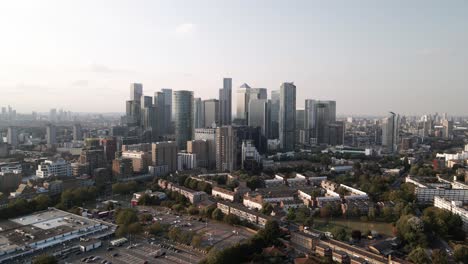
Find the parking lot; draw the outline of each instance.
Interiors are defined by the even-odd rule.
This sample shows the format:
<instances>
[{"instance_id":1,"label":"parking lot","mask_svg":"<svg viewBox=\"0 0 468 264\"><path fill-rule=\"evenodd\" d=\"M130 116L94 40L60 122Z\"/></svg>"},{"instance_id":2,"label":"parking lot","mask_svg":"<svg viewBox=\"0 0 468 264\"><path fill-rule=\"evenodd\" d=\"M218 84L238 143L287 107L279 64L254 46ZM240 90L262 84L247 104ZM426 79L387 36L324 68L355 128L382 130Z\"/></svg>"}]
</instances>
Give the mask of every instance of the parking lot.
<instances>
[{"instance_id":1,"label":"parking lot","mask_svg":"<svg viewBox=\"0 0 468 264\"><path fill-rule=\"evenodd\" d=\"M69 259L66 261L73 263L95 263L108 264L112 263L123 264L146 263L197 263L203 258L202 254L195 254L195 253L176 245L171 245L161 241L156 241L152 244L142 240L140 241L133 241L131 248L129 242L128 242L119 247L113 247L109 245L109 241L106 241L102 247L98 249L75 256L73 260Z\"/></svg>"},{"instance_id":2,"label":"parking lot","mask_svg":"<svg viewBox=\"0 0 468 264\"><path fill-rule=\"evenodd\" d=\"M207 219L201 218L197 216L182 215L177 213L171 212L169 209L161 207L139 207L139 211L149 213L153 215L157 221L164 224L168 224L172 226L176 226L184 230L194 231L203 235L202 247L213 246L220 249L230 246L247 239L254 235L254 232L248 230L242 227L236 227L223 223Z\"/></svg>"}]
</instances>

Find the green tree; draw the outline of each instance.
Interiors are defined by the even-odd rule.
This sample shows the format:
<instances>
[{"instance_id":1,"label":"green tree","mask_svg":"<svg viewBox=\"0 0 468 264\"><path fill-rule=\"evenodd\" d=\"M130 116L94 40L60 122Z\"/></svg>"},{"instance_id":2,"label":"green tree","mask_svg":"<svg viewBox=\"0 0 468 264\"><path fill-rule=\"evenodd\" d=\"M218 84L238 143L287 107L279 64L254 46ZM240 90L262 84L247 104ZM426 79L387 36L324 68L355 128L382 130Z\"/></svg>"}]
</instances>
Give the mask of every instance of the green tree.
<instances>
[{"instance_id":1,"label":"green tree","mask_svg":"<svg viewBox=\"0 0 468 264\"><path fill-rule=\"evenodd\" d=\"M40 255L33 260L33 264L57 264L58 262L58 261L54 256L48 255Z\"/></svg>"},{"instance_id":2,"label":"green tree","mask_svg":"<svg viewBox=\"0 0 468 264\"><path fill-rule=\"evenodd\" d=\"M259 236L268 244L271 244L275 242L278 237L279 239L279 237L281 233L278 222L276 221L267 221L264 228L258 232Z\"/></svg>"},{"instance_id":3,"label":"green tree","mask_svg":"<svg viewBox=\"0 0 468 264\"><path fill-rule=\"evenodd\" d=\"M213 212L212 215L212 219L220 221L223 219L224 215L223 213L220 209L216 208Z\"/></svg>"},{"instance_id":4,"label":"green tree","mask_svg":"<svg viewBox=\"0 0 468 264\"><path fill-rule=\"evenodd\" d=\"M347 234L345 229L340 227L334 227L331 231L333 238L338 240L345 241L347 240Z\"/></svg>"},{"instance_id":5,"label":"green tree","mask_svg":"<svg viewBox=\"0 0 468 264\"><path fill-rule=\"evenodd\" d=\"M231 225L239 225L241 222L239 217L235 215L231 214L227 214L229 215L225 215L223 221Z\"/></svg>"},{"instance_id":6,"label":"green tree","mask_svg":"<svg viewBox=\"0 0 468 264\"><path fill-rule=\"evenodd\" d=\"M154 223L148 228L148 232L153 235L155 235L155 236L160 234L164 232L165 229L164 226L159 223Z\"/></svg>"},{"instance_id":7,"label":"green tree","mask_svg":"<svg viewBox=\"0 0 468 264\"><path fill-rule=\"evenodd\" d=\"M193 206L190 206L187 210L187 212L191 215L195 215L199 214L199 212L198 208L192 205Z\"/></svg>"},{"instance_id":8,"label":"green tree","mask_svg":"<svg viewBox=\"0 0 468 264\"><path fill-rule=\"evenodd\" d=\"M132 223L128 225L128 233L134 235L138 234L142 232L142 227L140 223L136 222L137 223Z\"/></svg>"},{"instance_id":9,"label":"green tree","mask_svg":"<svg viewBox=\"0 0 468 264\"><path fill-rule=\"evenodd\" d=\"M462 263L468 263L468 247L461 245L456 245L454 249L454 256L455 260L456 260Z\"/></svg>"},{"instance_id":10,"label":"green tree","mask_svg":"<svg viewBox=\"0 0 468 264\"><path fill-rule=\"evenodd\" d=\"M135 210L126 208L126 209L119 209L116 215L116 223L119 225L129 225L133 223L138 222L138 219L137 214Z\"/></svg>"},{"instance_id":11,"label":"green tree","mask_svg":"<svg viewBox=\"0 0 468 264\"><path fill-rule=\"evenodd\" d=\"M431 262L431 261L427 254L425 249L421 247L417 247L413 250L412 250L408 256L408 257L413 263L418 264L430 264Z\"/></svg>"},{"instance_id":12,"label":"green tree","mask_svg":"<svg viewBox=\"0 0 468 264\"><path fill-rule=\"evenodd\" d=\"M269 203L263 203L262 206L261 213L266 215L270 215L273 210L273 206Z\"/></svg>"},{"instance_id":13,"label":"green tree","mask_svg":"<svg viewBox=\"0 0 468 264\"><path fill-rule=\"evenodd\" d=\"M448 264L448 256L445 251L438 249L436 249L432 251L432 263L443 264Z\"/></svg>"},{"instance_id":14,"label":"green tree","mask_svg":"<svg viewBox=\"0 0 468 264\"><path fill-rule=\"evenodd\" d=\"M287 220L292 221L294 221L296 219L296 215L294 210L293 208L289 208L288 211L286 218L287 216Z\"/></svg>"},{"instance_id":15,"label":"green tree","mask_svg":"<svg viewBox=\"0 0 468 264\"><path fill-rule=\"evenodd\" d=\"M36 204L36 206L35 210L38 211L44 210L47 209L51 202L51 200L48 195L41 194L34 198L33 200Z\"/></svg>"}]
</instances>

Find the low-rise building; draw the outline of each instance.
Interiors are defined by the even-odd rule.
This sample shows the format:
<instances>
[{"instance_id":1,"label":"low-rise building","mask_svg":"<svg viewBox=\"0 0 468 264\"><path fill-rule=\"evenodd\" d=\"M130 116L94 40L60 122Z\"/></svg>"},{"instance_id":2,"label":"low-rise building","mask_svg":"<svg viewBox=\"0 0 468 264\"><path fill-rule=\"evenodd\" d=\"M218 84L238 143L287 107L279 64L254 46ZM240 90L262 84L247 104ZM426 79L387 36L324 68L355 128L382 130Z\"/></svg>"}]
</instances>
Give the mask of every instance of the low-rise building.
<instances>
[{"instance_id":1,"label":"low-rise building","mask_svg":"<svg viewBox=\"0 0 468 264\"><path fill-rule=\"evenodd\" d=\"M442 197L436 196L434 198L434 206L438 208L444 209L449 211L456 215L459 215L462 220L463 224L463 228L465 232L468 232L468 206L467 202L459 201L452 201Z\"/></svg>"},{"instance_id":2,"label":"low-rise building","mask_svg":"<svg viewBox=\"0 0 468 264\"><path fill-rule=\"evenodd\" d=\"M248 208L244 207L241 205L225 201L220 201L217 203L217 207L226 215L231 214L238 216L241 220L244 220L261 227L264 227L267 221L271 219L270 217L266 216L255 211L249 210Z\"/></svg>"},{"instance_id":3,"label":"low-rise building","mask_svg":"<svg viewBox=\"0 0 468 264\"><path fill-rule=\"evenodd\" d=\"M233 202L235 201L236 197L236 193L227 189L216 186L215 185L212 189L212 196L215 197L222 198L220 199L227 200Z\"/></svg>"},{"instance_id":4,"label":"low-rise building","mask_svg":"<svg viewBox=\"0 0 468 264\"><path fill-rule=\"evenodd\" d=\"M54 176L63 177L68 177L72 176L72 171L70 162L67 161L63 159L58 159L56 160L47 160L41 163L36 171L36 175L41 178L45 178Z\"/></svg>"}]
</instances>

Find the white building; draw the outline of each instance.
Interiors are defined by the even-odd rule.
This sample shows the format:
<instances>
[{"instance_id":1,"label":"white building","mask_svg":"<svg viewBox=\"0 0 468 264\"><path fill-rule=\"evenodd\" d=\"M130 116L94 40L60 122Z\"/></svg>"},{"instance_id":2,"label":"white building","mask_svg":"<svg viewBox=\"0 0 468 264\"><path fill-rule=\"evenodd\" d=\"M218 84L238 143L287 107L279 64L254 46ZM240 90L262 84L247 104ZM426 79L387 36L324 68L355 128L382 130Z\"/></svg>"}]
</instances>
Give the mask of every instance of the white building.
<instances>
[{"instance_id":1,"label":"white building","mask_svg":"<svg viewBox=\"0 0 468 264\"><path fill-rule=\"evenodd\" d=\"M216 186L212 188L212 196L214 197L218 197L224 200L228 200L229 201L234 202L235 198L235 192L222 188Z\"/></svg>"},{"instance_id":2,"label":"white building","mask_svg":"<svg viewBox=\"0 0 468 264\"><path fill-rule=\"evenodd\" d=\"M58 159L54 161L50 160L47 160L41 163L36 171L36 175L41 178L45 178L53 176L65 177L69 177L72 176L72 170L70 162L66 161L63 159Z\"/></svg>"},{"instance_id":3,"label":"white building","mask_svg":"<svg viewBox=\"0 0 468 264\"><path fill-rule=\"evenodd\" d=\"M177 167L179 171L195 169L197 167L197 163L196 154L192 153L178 153L177 163Z\"/></svg>"}]
</instances>

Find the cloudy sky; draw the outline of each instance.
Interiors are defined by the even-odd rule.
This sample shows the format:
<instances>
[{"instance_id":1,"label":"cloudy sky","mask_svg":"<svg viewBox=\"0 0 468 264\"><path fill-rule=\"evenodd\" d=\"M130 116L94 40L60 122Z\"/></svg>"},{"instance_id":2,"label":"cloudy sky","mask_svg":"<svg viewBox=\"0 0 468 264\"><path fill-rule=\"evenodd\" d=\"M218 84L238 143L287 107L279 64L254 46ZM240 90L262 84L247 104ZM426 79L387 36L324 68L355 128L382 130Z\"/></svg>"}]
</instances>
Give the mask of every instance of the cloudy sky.
<instances>
[{"instance_id":1,"label":"cloudy sky","mask_svg":"<svg viewBox=\"0 0 468 264\"><path fill-rule=\"evenodd\" d=\"M119 0L100 1L30 0L0 1L0 106L10 104L21 112L46 111L53 107L79 111L123 112L129 93L129 82L141 82L149 95L164 87L193 90L195 95L206 99L216 97L223 77L232 77L235 88L246 82L251 86L278 89L281 82L294 81L297 86L298 108L303 107L303 98L337 100L337 113L354 114L383 114L389 111L410 114L433 112L447 112L451 114L468 114L468 1L415 1L311 1L253 1L189 0L185 1Z\"/></svg>"}]
</instances>

